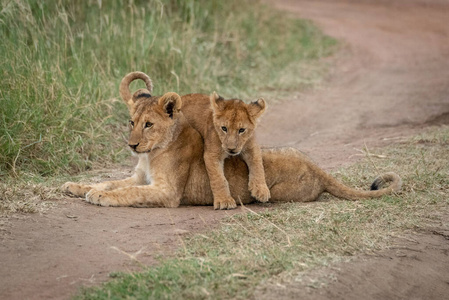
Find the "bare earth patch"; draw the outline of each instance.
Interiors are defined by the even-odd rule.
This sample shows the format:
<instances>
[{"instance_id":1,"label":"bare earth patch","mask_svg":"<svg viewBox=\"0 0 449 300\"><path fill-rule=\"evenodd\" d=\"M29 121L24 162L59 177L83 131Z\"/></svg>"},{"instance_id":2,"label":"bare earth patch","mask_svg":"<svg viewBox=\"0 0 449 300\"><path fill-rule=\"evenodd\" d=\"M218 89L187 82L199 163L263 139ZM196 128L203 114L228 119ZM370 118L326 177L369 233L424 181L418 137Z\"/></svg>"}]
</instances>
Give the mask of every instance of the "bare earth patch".
<instances>
[{"instance_id":1,"label":"bare earth patch","mask_svg":"<svg viewBox=\"0 0 449 300\"><path fill-rule=\"evenodd\" d=\"M384 1L286 1L273 1L278 7L315 21L326 33L344 41L343 49L331 62L335 67L323 87L307 93L292 95L292 101L283 101L270 107L259 128L259 140L266 145L290 145L305 151L324 168L329 169L355 162L360 156L358 149L388 145L418 132L430 125L449 124L449 28L447 24L449 5L447 1L406 0ZM231 212L215 211L210 207L184 207L173 209L106 208L89 205L78 199L54 199L55 207L38 214L12 216L5 224L0 224L0 299L50 299L69 298L80 286L97 284L107 279L110 272L121 270L139 270L139 264L153 264L158 256L182 245L182 235L191 232L201 232L217 224L222 217L239 212L240 208ZM303 280L272 289L277 298L298 298L302 296L319 299L402 298L427 298L440 299L449 293L448 224L444 222L433 227L396 240L397 247L334 266L328 270L300 276ZM270 295L263 289L258 291L260 297ZM129 171L117 171L121 177ZM267 206L253 205L252 210Z\"/></svg>"}]
</instances>

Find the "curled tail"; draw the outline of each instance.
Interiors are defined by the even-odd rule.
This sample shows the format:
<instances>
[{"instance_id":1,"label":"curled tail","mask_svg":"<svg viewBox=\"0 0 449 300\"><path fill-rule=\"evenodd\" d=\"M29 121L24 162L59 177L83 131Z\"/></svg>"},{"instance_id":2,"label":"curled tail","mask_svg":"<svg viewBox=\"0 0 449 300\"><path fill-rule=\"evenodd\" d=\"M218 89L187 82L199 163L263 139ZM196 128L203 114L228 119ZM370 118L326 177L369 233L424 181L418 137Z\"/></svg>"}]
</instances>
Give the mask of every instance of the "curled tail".
<instances>
[{"instance_id":1,"label":"curled tail","mask_svg":"<svg viewBox=\"0 0 449 300\"><path fill-rule=\"evenodd\" d=\"M396 174L392 172L388 172L381 175L375 179L371 186L371 191L362 191L351 188L341 183L331 176L326 174L325 192L326 191L337 197L346 199L351 200L356 200L362 198L368 198L379 197L383 195L392 193L401 190L402 181L400 177ZM380 188L387 182L391 182L389 186L384 188Z\"/></svg>"},{"instance_id":2,"label":"curled tail","mask_svg":"<svg viewBox=\"0 0 449 300\"><path fill-rule=\"evenodd\" d=\"M140 79L144 81L149 92L151 93L153 88L153 85L151 80L149 76L142 72L135 71L128 74L123 78L120 84L119 91L120 91L120 95L125 102L129 105L130 105L129 101L132 101L132 96L130 91L129 86L131 82L137 79Z\"/></svg>"}]
</instances>

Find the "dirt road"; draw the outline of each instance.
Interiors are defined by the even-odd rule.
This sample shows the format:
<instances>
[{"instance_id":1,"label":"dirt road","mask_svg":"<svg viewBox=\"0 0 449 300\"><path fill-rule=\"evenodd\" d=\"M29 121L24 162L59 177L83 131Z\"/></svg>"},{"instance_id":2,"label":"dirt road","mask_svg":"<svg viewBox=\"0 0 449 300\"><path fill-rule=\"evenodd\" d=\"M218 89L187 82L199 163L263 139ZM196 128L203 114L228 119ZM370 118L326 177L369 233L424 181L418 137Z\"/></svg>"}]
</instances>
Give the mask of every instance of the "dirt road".
<instances>
[{"instance_id":1,"label":"dirt road","mask_svg":"<svg viewBox=\"0 0 449 300\"><path fill-rule=\"evenodd\" d=\"M344 41L343 49L334 60L335 66L325 84L317 90L303 94L292 95L292 100L271 106L260 127L259 141L267 145L290 145L305 151L320 165L327 169L350 163L357 159L357 148L381 146L417 132L430 124L449 123L449 1L436 0L352 1L299 1L273 1L278 8L288 10L304 18L314 20L326 33ZM175 248L184 232L196 232L216 223L229 212L215 211L210 207L184 207L177 209L96 208L77 199L58 199L56 206L46 213L12 218L0 235L0 299L66 299L82 285L97 284L106 279L108 272L138 268L129 255L135 255L139 261L145 264L153 263L158 255ZM428 263L427 277L408 280L405 276L422 272L422 265L398 260L400 272L395 273L396 283L411 282L409 288L405 287L386 294L367 293L367 295L398 299L405 297L426 280L436 283L425 291L449 292L447 281L449 271L443 267L449 264L447 235L424 233L420 249L433 249L432 255L420 259ZM348 284L344 277L365 269L370 272L357 279L365 282L390 274L388 268L376 273L378 263L374 260L369 266L362 265L356 270L342 266L337 276L342 286L335 292L323 289L320 294L309 293L305 296L315 298L319 297L346 298L347 294L360 295L369 285L358 284L356 277ZM428 250L415 251L417 259ZM285 294L285 298L295 298L298 294ZM373 282L372 289L383 289Z\"/></svg>"},{"instance_id":2,"label":"dirt road","mask_svg":"<svg viewBox=\"0 0 449 300\"><path fill-rule=\"evenodd\" d=\"M259 136L263 143L271 145L293 145L308 153L323 166L329 168L352 162L347 158L356 153L353 148L362 148L365 142L368 147L381 146L436 122L448 122L449 116L449 12L449 2L417 0L375 1L303 1L286 0L282 1L272 1L277 7L294 13L303 18L312 20L328 34L345 43L332 74L332 79L319 89L305 95L291 95L298 99L270 108L259 131Z\"/></svg>"}]
</instances>

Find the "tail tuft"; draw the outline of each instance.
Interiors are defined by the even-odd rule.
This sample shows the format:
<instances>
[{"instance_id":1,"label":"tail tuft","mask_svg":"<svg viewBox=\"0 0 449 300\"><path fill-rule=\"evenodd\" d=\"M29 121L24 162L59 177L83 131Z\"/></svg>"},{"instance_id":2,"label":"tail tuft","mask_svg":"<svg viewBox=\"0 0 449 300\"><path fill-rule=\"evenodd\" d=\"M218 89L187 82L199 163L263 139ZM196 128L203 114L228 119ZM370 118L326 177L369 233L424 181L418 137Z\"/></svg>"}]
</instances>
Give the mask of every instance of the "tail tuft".
<instances>
[{"instance_id":1,"label":"tail tuft","mask_svg":"<svg viewBox=\"0 0 449 300\"><path fill-rule=\"evenodd\" d=\"M376 178L372 184L370 190L374 191L376 190L380 190L387 182L391 182L393 186L390 186L392 191L396 191L400 190L402 183L402 181L398 175L392 172L388 172Z\"/></svg>"},{"instance_id":2,"label":"tail tuft","mask_svg":"<svg viewBox=\"0 0 449 300\"><path fill-rule=\"evenodd\" d=\"M127 74L122 80L120 84L119 91L122 98L129 106L130 102L130 101L134 101L130 91L129 86L131 82L137 79L140 79L144 81L149 95L152 92L153 86L151 79L146 74L142 72L136 71L137 72L132 72Z\"/></svg>"},{"instance_id":3,"label":"tail tuft","mask_svg":"<svg viewBox=\"0 0 449 300\"><path fill-rule=\"evenodd\" d=\"M375 190L379 190L381 185L383 185L384 182L383 181L381 177L379 177L375 179L370 188L370 190L374 191Z\"/></svg>"}]
</instances>

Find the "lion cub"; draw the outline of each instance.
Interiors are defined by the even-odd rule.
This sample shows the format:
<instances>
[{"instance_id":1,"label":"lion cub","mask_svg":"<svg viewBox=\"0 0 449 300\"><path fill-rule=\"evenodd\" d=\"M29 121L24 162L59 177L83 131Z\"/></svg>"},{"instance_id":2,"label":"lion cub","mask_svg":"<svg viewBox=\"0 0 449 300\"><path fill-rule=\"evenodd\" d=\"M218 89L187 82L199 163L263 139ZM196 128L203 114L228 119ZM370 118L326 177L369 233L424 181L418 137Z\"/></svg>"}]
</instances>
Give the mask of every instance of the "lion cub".
<instances>
[{"instance_id":1,"label":"lion cub","mask_svg":"<svg viewBox=\"0 0 449 300\"><path fill-rule=\"evenodd\" d=\"M248 187L253 197L262 202L267 202L270 197L270 191L266 183L262 159L261 149L255 140L254 132L258 120L265 111L266 104L263 99L247 104L237 99L226 100L214 93L209 97L202 94L191 94L182 96L183 105L181 110L188 121L201 135L204 140L204 159L214 199L214 209L232 209L236 207L236 202L230 194L228 182L225 177L223 169L224 161L227 157L240 155L247 165L249 170L249 180Z\"/></svg>"},{"instance_id":2,"label":"lion cub","mask_svg":"<svg viewBox=\"0 0 449 300\"><path fill-rule=\"evenodd\" d=\"M249 170L249 179L248 188L254 198L261 202L267 202L270 197L270 191L266 183L261 151L255 140L254 133L258 120L265 111L266 104L263 99L247 104L237 99L225 100L214 92L211 96L200 94L190 94L182 96L182 106L181 111L192 127L199 132L204 141L204 159L214 200L214 209L232 209L236 207L236 202L231 196L228 184L224 174L223 168L225 157L240 155L247 165ZM131 72L124 77L120 86L120 95L128 106L142 98L151 97L153 85L150 78L144 72ZM131 94L129 87L130 83L138 78L145 82L147 89L140 89Z\"/></svg>"}]
</instances>

